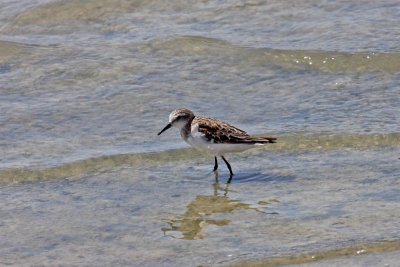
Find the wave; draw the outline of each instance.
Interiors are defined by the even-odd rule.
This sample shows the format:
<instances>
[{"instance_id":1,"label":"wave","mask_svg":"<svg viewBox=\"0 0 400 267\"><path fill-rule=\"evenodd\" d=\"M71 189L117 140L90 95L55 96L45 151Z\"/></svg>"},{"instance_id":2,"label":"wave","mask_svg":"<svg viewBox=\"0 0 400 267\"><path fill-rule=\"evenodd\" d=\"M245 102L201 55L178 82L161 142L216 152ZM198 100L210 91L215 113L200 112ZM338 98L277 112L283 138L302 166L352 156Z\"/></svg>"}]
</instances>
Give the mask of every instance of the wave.
<instances>
[{"instance_id":1,"label":"wave","mask_svg":"<svg viewBox=\"0 0 400 267\"><path fill-rule=\"evenodd\" d=\"M238 263L232 264L231 266L251 267L266 266L301 265L309 263L315 263L317 262L324 263L325 260L337 259L342 257L357 256L361 254L365 255L369 254L378 253L383 253L399 251L400 249L400 240L393 240L385 241L387 240L379 242L374 241L350 246L343 246L343 247L330 250L322 250L311 253L295 255L284 257L276 257L264 259L243 261Z\"/></svg>"},{"instance_id":2,"label":"wave","mask_svg":"<svg viewBox=\"0 0 400 267\"><path fill-rule=\"evenodd\" d=\"M33 24L41 25L46 24L50 24L58 22L77 21L86 21L97 22L102 21L111 16L122 12L127 13L135 11L140 7L151 3L151 1L139 0L130 1L120 0L88 0L84 1L76 0L70 0L68 1L58 1L42 4L26 10L20 14L13 20L12 24L16 26L21 26Z\"/></svg>"},{"instance_id":3,"label":"wave","mask_svg":"<svg viewBox=\"0 0 400 267\"><path fill-rule=\"evenodd\" d=\"M127 154L113 155L87 159L58 166L43 169L31 168L15 168L0 170L0 184L9 184L25 182L33 182L50 180L71 179L75 179L117 168L124 167L134 167L155 166L175 162L183 161L203 157L201 154L193 149L185 148L158 152L135 154ZM279 138L279 142L273 145L256 148L253 150L265 150L269 152L283 153L287 152L296 153L313 152L317 151L321 153L333 150L346 149L369 149L387 147L400 147L400 133L393 133L391 134L355 135L331 135L327 134L311 135L296 134L286 135Z\"/></svg>"},{"instance_id":4,"label":"wave","mask_svg":"<svg viewBox=\"0 0 400 267\"><path fill-rule=\"evenodd\" d=\"M23 58L32 55L32 49L50 49L59 48L59 46L55 44L46 45L40 44L31 43L22 41L18 41L0 40L0 64L3 63L9 63L9 62L19 58Z\"/></svg>"},{"instance_id":5,"label":"wave","mask_svg":"<svg viewBox=\"0 0 400 267\"><path fill-rule=\"evenodd\" d=\"M24 48L24 44L8 41L4 41L0 40L0 64L12 60L17 57L20 56Z\"/></svg>"},{"instance_id":6,"label":"wave","mask_svg":"<svg viewBox=\"0 0 400 267\"><path fill-rule=\"evenodd\" d=\"M333 51L303 50L285 50L266 48L245 47L232 44L226 41L218 39L195 36L183 36L181 37L176 37L166 40L159 40L153 41L149 44L157 52L164 53L165 55L180 56L193 56L202 55L213 56L218 58L223 57L228 60L232 60L240 66L276 66L284 69L313 70L325 72L355 72L378 71L394 73L400 72L400 53L386 53L364 52L353 53Z\"/></svg>"}]
</instances>

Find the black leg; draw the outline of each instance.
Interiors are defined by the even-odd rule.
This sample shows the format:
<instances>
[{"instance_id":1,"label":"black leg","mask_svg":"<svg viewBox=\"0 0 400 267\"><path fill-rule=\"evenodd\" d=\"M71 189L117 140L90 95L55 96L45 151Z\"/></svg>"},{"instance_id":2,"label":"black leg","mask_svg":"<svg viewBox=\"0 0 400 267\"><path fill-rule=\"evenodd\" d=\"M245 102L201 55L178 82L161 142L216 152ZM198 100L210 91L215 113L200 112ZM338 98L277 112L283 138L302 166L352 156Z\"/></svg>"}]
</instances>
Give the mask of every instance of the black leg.
<instances>
[{"instance_id":1,"label":"black leg","mask_svg":"<svg viewBox=\"0 0 400 267\"><path fill-rule=\"evenodd\" d=\"M214 173L218 168L218 165L217 158L215 155L215 160L214 171L213 169Z\"/></svg>"},{"instance_id":2,"label":"black leg","mask_svg":"<svg viewBox=\"0 0 400 267\"><path fill-rule=\"evenodd\" d=\"M232 178L233 174L231 167L227 160L226 160L224 156L221 156L222 160L223 159L227 166L230 172L230 178Z\"/></svg>"}]
</instances>

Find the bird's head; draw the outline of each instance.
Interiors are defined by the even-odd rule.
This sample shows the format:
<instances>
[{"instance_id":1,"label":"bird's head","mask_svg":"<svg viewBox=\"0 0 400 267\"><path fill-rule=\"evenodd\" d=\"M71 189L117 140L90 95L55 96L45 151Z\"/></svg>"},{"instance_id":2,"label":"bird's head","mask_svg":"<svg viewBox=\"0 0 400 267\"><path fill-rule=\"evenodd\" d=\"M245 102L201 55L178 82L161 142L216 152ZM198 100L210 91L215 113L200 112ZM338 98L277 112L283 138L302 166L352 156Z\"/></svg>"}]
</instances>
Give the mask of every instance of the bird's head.
<instances>
[{"instance_id":1,"label":"bird's head","mask_svg":"<svg viewBox=\"0 0 400 267\"><path fill-rule=\"evenodd\" d=\"M169 123L157 134L159 135L165 131L173 126L178 128L181 129L186 125L192 121L195 116L194 116L193 112L188 109L184 108L180 108L182 109L177 109L172 112L169 116Z\"/></svg>"}]
</instances>

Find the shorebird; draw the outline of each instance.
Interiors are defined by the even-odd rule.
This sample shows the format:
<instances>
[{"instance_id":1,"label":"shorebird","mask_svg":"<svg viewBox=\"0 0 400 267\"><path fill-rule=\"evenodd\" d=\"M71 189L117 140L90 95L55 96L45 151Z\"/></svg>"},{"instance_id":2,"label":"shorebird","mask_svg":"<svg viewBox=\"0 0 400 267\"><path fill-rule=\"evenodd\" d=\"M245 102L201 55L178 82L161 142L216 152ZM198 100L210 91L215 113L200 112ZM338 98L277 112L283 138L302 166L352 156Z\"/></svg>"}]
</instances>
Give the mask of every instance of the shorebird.
<instances>
[{"instance_id":1,"label":"shorebird","mask_svg":"<svg viewBox=\"0 0 400 267\"><path fill-rule=\"evenodd\" d=\"M242 130L229 124L216 119L198 116L195 116L191 110L184 108L173 110L169 116L169 123L157 134L159 135L173 126L179 129L182 139L197 150L203 151L213 155L215 160L214 163L214 172L216 172L218 168L218 164L217 157L220 156L222 158L230 172L230 179L232 178L233 174L231 166L224 156L226 153L239 152L252 148L258 145L263 145L269 143L275 143L277 138L273 137L253 136Z\"/></svg>"}]
</instances>

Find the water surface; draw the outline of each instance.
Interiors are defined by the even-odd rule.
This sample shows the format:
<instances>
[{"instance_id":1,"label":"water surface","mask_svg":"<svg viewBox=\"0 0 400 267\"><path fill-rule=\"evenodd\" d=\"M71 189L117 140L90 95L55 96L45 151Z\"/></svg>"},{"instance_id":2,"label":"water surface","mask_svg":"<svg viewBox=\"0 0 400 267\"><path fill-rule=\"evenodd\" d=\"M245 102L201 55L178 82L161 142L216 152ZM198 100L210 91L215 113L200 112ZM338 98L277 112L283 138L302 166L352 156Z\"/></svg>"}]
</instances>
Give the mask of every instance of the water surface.
<instances>
[{"instance_id":1,"label":"water surface","mask_svg":"<svg viewBox=\"0 0 400 267\"><path fill-rule=\"evenodd\" d=\"M398 115L400 106L400 54L398 50L400 5L397 1L221 1L95 1L22 0L0 2L0 242L0 263L4 265L94 265L181 266L248 264L325 264L370 266L394 262L398 259L400 191L400 120ZM186 106L196 113L221 119L253 133L279 136L277 144L234 155L226 155L236 174L231 185L226 185L228 171L222 163L217 180L212 172L213 158L188 148L174 128L161 136L155 135L165 124L171 110ZM318 255L307 261L286 261L291 258L303 259Z\"/></svg>"}]
</instances>

